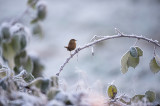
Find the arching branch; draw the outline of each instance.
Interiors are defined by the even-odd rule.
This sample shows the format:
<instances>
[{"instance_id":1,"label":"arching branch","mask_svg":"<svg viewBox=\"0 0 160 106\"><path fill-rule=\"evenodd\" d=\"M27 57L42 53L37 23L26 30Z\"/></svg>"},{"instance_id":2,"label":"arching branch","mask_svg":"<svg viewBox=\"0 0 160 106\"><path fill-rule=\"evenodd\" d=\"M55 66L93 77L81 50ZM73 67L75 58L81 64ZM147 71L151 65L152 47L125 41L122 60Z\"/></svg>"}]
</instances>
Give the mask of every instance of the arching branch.
<instances>
[{"instance_id":1,"label":"arching branch","mask_svg":"<svg viewBox=\"0 0 160 106\"><path fill-rule=\"evenodd\" d=\"M157 40L153 40L145 37L144 36L130 35L122 34L121 32L116 29L116 31L118 31L118 34L117 35L107 36L102 36L104 37L100 36L103 37L97 40L94 40L94 41L87 44L83 46L76 49L74 53L69 56L61 66L58 73L55 75L59 76L59 75L65 66L70 60L70 59L80 51L84 49L94 45L105 40L107 40L117 38L135 38L139 40L143 40L153 44L156 46L160 47L160 45Z\"/></svg>"}]
</instances>

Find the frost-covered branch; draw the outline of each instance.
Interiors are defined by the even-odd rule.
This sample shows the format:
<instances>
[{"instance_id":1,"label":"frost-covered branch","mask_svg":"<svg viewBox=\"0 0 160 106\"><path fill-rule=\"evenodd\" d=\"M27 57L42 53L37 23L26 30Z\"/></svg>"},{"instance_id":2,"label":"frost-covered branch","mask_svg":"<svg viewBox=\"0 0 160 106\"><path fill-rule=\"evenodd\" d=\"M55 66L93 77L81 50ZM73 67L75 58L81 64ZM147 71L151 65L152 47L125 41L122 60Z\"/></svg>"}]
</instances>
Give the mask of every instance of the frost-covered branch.
<instances>
[{"instance_id":1,"label":"frost-covered branch","mask_svg":"<svg viewBox=\"0 0 160 106\"><path fill-rule=\"evenodd\" d=\"M84 49L94 45L100 42L111 39L118 38L135 38L139 40L143 40L153 44L156 46L160 47L160 45L157 40L153 40L145 37L144 36L132 35L127 35L122 33L116 29L116 31L119 33L117 35L107 36L100 36L103 37L98 39L98 40L94 39L95 38L95 36L91 39L93 40L93 39L95 40L89 43L87 44L86 44L83 46L76 49L73 54L70 55L61 66L58 73L55 75L59 76L60 73L68 62L70 61L70 59L80 51Z\"/></svg>"}]
</instances>

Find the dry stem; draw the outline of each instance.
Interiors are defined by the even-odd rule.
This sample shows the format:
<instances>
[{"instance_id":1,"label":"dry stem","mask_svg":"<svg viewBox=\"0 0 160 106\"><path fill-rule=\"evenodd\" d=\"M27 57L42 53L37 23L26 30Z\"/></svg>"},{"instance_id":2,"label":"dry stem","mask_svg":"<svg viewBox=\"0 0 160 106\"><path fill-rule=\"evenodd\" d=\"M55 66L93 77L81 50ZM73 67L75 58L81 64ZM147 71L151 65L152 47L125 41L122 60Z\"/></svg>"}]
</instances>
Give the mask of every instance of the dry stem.
<instances>
[{"instance_id":1,"label":"dry stem","mask_svg":"<svg viewBox=\"0 0 160 106\"><path fill-rule=\"evenodd\" d=\"M84 49L94 45L102 41L116 38L135 38L139 40L141 39L142 40L147 41L155 45L156 46L160 47L160 44L156 41L158 40L153 40L145 37L143 36L131 35L127 35L122 33L118 30L117 29L115 30L119 33L116 35L108 36L104 36L101 38L97 40L94 40L94 41L84 45L84 46L77 48L74 53L69 56L61 66L58 73L55 75L59 76L60 73L68 62L69 62L72 57L80 51ZM95 38L95 37L96 36L92 37Z\"/></svg>"}]
</instances>

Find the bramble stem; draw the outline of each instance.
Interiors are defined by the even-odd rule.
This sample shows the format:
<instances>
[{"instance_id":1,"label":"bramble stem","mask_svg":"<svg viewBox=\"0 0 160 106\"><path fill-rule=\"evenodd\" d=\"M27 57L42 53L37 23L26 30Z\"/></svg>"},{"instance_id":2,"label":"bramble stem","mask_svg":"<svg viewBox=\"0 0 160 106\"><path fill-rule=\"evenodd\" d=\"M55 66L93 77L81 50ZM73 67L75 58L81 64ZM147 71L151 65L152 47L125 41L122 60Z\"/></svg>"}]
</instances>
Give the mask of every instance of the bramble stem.
<instances>
[{"instance_id":1,"label":"bramble stem","mask_svg":"<svg viewBox=\"0 0 160 106\"><path fill-rule=\"evenodd\" d=\"M139 40L141 39L142 40L146 41L155 45L156 46L160 47L160 44L156 41L158 40L153 40L145 37L143 36L131 35L127 35L122 33L118 30L117 29L115 30L119 33L117 35L107 36L101 36L103 37L97 40L94 40L94 41L84 45L84 46L77 48L74 53L69 56L61 66L58 73L55 75L59 76L59 75L65 66L75 54L76 54L80 51L84 49L94 45L100 42L111 39L118 38L135 38ZM94 36L93 38L95 38Z\"/></svg>"}]
</instances>

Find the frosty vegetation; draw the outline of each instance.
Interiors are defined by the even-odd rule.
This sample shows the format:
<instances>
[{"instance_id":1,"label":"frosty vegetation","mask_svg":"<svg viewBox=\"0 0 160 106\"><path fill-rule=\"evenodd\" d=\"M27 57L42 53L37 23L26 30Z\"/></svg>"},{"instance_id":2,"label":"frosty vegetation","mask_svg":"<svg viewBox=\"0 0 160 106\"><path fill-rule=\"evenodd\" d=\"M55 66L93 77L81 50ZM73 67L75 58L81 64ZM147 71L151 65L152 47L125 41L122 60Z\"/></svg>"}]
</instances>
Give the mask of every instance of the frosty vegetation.
<instances>
[{"instance_id":1,"label":"frosty vegetation","mask_svg":"<svg viewBox=\"0 0 160 106\"><path fill-rule=\"evenodd\" d=\"M118 33L117 35L107 36L94 36L91 40L91 42L81 47L78 47L65 61L60 68L59 72L57 74L58 76L55 75L48 79L43 77L44 66L39 58L35 56L29 55L26 49L27 44L28 45L29 41L33 36L31 35L38 35L41 37L43 34L42 27L40 23L46 18L47 14L47 6L45 2L41 0L28 0L27 8L21 16L15 19L1 23L0 28L0 51L1 49L0 64L0 106L64 106L68 105L79 106L105 106L114 105L118 106L131 105L158 105L158 101L155 101L157 95L152 91L148 91L144 94L140 94L130 97L124 94L122 95L118 95L118 91L116 86L112 84L108 87L107 91L108 97L97 93L88 88L83 87L83 84L79 84L74 87L72 91L68 91L64 88L64 84L59 82L59 78L58 77L67 63L77 54L82 50L92 46L92 55L94 55L94 50L93 46L100 42L111 39L120 38L134 38L138 40L136 41L142 40L146 41L153 45L154 49L154 56L150 63L150 68L153 73L158 73L160 70L160 57L156 53L156 47L160 47L160 45L157 40L150 39L143 36L131 35L127 35L122 33L116 29ZM141 48L134 45L134 46L129 49L121 59L121 69L122 73L126 73L129 67L136 68L139 63L141 55L143 57L143 52ZM26 15L33 16L35 17L30 17L28 25L29 24L34 26L32 30L31 27L27 27L23 20Z\"/></svg>"}]
</instances>

